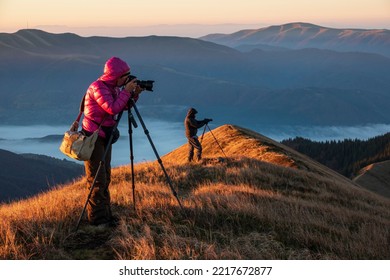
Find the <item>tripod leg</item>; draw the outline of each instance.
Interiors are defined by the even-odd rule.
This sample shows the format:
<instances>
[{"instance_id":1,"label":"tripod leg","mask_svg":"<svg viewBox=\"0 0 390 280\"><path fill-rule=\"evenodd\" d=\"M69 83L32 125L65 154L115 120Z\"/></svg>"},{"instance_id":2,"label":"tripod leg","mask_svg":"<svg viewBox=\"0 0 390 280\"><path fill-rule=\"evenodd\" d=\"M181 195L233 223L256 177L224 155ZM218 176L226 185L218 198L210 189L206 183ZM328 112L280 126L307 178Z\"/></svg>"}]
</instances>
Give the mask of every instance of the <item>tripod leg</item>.
<instances>
[{"instance_id":1,"label":"tripod leg","mask_svg":"<svg viewBox=\"0 0 390 280\"><path fill-rule=\"evenodd\" d=\"M128 110L128 120L129 118L128 125L129 141L130 147L130 151L131 169L131 173L132 189L133 203L133 207L134 211L136 211L135 196L135 185L134 166L134 158L133 147L133 143L132 132L133 134L132 124L134 121L130 108Z\"/></svg>"},{"instance_id":2,"label":"tripod leg","mask_svg":"<svg viewBox=\"0 0 390 280\"><path fill-rule=\"evenodd\" d=\"M207 127L214 138L216 142L221 150L225 157L226 159L227 157L219 143L217 139L216 138L208 125L207 123L206 125Z\"/></svg>"},{"instance_id":3,"label":"tripod leg","mask_svg":"<svg viewBox=\"0 0 390 280\"><path fill-rule=\"evenodd\" d=\"M200 142L201 144L206 130L206 126L205 124L204 128L201 138Z\"/></svg>"},{"instance_id":4,"label":"tripod leg","mask_svg":"<svg viewBox=\"0 0 390 280\"><path fill-rule=\"evenodd\" d=\"M133 100L131 100L132 102L131 106L132 105L142 126L147 137L159 163L162 169L168 183L172 192L176 199L179 205L183 212L184 212L184 210L180 201L178 197L177 193L173 187L172 181L171 180L168 174L156 149L144 122Z\"/></svg>"},{"instance_id":5,"label":"tripod leg","mask_svg":"<svg viewBox=\"0 0 390 280\"><path fill-rule=\"evenodd\" d=\"M109 139L107 143L107 148L106 148L101 160L99 164L99 166L97 170L92 184L90 188L90 191L88 195L87 199L85 203L82 211L78 220L76 227L76 231L78 231L81 220L85 212L89 199L90 199L97 180L97 178L103 165L104 165L105 159L107 155L108 151L113 139L113 134L111 134ZM114 127L114 131L116 129L118 125L120 120L123 113L123 110L118 116L117 122L116 123Z\"/></svg>"}]
</instances>

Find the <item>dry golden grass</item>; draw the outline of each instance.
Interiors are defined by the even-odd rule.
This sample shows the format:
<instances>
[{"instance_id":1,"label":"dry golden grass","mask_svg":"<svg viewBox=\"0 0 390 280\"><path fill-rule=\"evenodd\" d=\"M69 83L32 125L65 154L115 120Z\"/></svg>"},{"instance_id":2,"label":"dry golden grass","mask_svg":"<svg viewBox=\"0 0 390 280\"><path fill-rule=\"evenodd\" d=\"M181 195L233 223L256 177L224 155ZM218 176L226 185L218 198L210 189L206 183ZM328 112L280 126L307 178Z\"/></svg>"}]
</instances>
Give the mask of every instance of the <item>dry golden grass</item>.
<instances>
[{"instance_id":1,"label":"dry golden grass","mask_svg":"<svg viewBox=\"0 0 390 280\"><path fill-rule=\"evenodd\" d=\"M204 157L214 158L215 156L224 157L224 152L228 157L237 156L245 156L249 158L253 158L272 163L284 166L292 167L295 166L294 160L286 150L280 149L280 144L270 139L263 136L259 139L259 135L249 130L229 125L224 125L212 131L215 137L215 138L208 131L202 140L203 152ZM187 159L187 145L184 145L162 157L165 162L186 163ZM215 140L216 138L221 148L220 148ZM201 135L198 139L201 140Z\"/></svg>"},{"instance_id":2,"label":"dry golden grass","mask_svg":"<svg viewBox=\"0 0 390 280\"><path fill-rule=\"evenodd\" d=\"M186 147L181 147L162 158L183 206L182 211L167 184L158 162L144 163L135 165L136 185L136 211L133 210L133 203L130 168L126 166L113 169L113 182L110 188L114 211L121 217L120 225L114 229L104 229L88 226L84 220L78 232L73 231L87 194L83 180L36 197L8 205L2 205L0 209L0 259L7 259L390 259L390 201L360 188L349 180L273 141L247 130L232 126L223 126L213 131L229 158L223 158L211 135L207 133L204 140L205 162L197 164L185 164Z\"/></svg>"}]
</instances>

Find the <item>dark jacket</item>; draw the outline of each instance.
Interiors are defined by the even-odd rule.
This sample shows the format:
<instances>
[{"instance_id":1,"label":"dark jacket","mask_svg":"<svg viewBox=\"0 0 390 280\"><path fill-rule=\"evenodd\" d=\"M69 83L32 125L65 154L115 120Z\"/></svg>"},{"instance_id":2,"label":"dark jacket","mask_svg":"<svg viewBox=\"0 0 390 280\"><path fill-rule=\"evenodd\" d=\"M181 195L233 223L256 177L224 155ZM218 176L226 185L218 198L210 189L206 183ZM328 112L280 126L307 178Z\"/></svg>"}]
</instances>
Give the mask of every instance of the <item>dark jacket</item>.
<instances>
[{"instance_id":1,"label":"dark jacket","mask_svg":"<svg viewBox=\"0 0 390 280\"><path fill-rule=\"evenodd\" d=\"M195 136L196 136L198 128L200 128L206 124L207 124L207 120L205 119L201 121L196 120L195 118L195 114L197 113L196 109L192 108L190 108L185 119L184 124L185 124L186 136L187 138L191 138Z\"/></svg>"}]
</instances>

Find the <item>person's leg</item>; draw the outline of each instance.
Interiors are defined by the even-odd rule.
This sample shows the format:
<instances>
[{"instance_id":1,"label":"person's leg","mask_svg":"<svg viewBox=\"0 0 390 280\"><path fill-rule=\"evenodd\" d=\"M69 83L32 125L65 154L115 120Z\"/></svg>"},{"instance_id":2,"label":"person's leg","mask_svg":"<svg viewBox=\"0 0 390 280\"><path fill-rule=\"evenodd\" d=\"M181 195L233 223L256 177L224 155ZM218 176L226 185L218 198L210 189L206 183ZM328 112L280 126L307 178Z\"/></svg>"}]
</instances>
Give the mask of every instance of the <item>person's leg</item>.
<instances>
[{"instance_id":1,"label":"person's leg","mask_svg":"<svg viewBox=\"0 0 390 280\"><path fill-rule=\"evenodd\" d=\"M197 150L197 160L200 161L202 157L202 148L201 144L198 139L199 138L194 138L194 142L197 144L193 147Z\"/></svg>"},{"instance_id":2,"label":"person's leg","mask_svg":"<svg viewBox=\"0 0 390 280\"><path fill-rule=\"evenodd\" d=\"M99 173L96 179L95 185L91 193L91 196L88 202L87 207L87 211L88 221L92 224L96 225L110 221L110 211L107 205L109 205L109 196L107 180L106 162L101 168ZM95 147L90 160L84 162L88 186L88 190L89 192L91 187L103 156L105 151L105 140L99 137L95 143ZM107 154L111 154L110 150ZM110 165L109 161L107 165Z\"/></svg>"},{"instance_id":3,"label":"person's leg","mask_svg":"<svg viewBox=\"0 0 390 280\"><path fill-rule=\"evenodd\" d=\"M191 162L193 159L194 151L194 147L191 140L193 138L188 138L188 162Z\"/></svg>"},{"instance_id":4,"label":"person's leg","mask_svg":"<svg viewBox=\"0 0 390 280\"><path fill-rule=\"evenodd\" d=\"M194 137L189 139L189 144L191 147L191 160L194 153L194 149L198 150L197 151L197 160L199 161L201 159L202 153L202 147L197 137Z\"/></svg>"},{"instance_id":5,"label":"person's leg","mask_svg":"<svg viewBox=\"0 0 390 280\"><path fill-rule=\"evenodd\" d=\"M109 150L107 153L105 160L105 171L104 171L106 174L106 186L104 189L104 195L105 199L104 200L106 207L106 215L110 220L112 219L111 202L110 196L109 187L111 180L111 161L112 149L112 145L110 145Z\"/></svg>"}]
</instances>

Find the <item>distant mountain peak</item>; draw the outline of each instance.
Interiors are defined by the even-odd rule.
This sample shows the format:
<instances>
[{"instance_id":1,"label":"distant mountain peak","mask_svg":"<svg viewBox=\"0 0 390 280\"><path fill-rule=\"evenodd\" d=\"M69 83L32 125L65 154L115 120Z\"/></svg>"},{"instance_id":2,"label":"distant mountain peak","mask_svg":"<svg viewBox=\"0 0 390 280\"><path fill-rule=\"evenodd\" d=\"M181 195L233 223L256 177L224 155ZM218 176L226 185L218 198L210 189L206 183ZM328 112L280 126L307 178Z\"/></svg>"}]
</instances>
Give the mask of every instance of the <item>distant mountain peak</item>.
<instances>
[{"instance_id":1,"label":"distant mountain peak","mask_svg":"<svg viewBox=\"0 0 390 280\"><path fill-rule=\"evenodd\" d=\"M346 28L333 28L320 26L309 23L299 22L294 22L280 25L274 25L257 29L247 30L243 30L230 34L212 34L202 37L201 39L216 43L238 48L242 45L253 45L253 50L259 45L266 45L294 49L311 48L328 49L338 51L351 51L368 52L380 54L390 57L390 31L385 29L368 29Z\"/></svg>"}]
</instances>

